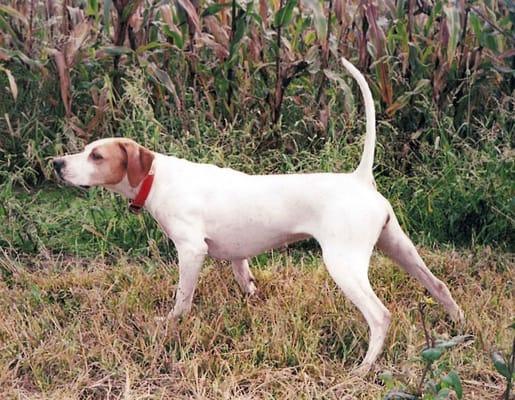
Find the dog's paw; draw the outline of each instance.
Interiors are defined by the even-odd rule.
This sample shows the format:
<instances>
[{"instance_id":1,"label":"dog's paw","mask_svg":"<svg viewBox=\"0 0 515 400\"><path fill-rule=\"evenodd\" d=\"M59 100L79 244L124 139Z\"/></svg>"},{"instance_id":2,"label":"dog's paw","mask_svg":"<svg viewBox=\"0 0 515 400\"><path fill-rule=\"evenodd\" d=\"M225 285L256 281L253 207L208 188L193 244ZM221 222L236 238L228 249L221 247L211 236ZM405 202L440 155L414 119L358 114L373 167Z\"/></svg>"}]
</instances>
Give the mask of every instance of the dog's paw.
<instances>
[{"instance_id":1,"label":"dog's paw","mask_svg":"<svg viewBox=\"0 0 515 400\"><path fill-rule=\"evenodd\" d=\"M350 373L354 376L363 378L370 373L371 369L372 369L372 365L368 363L363 363L358 367L353 369Z\"/></svg>"},{"instance_id":2,"label":"dog's paw","mask_svg":"<svg viewBox=\"0 0 515 400\"><path fill-rule=\"evenodd\" d=\"M254 280L250 280L246 287L244 291L248 296L254 296L257 290Z\"/></svg>"},{"instance_id":3,"label":"dog's paw","mask_svg":"<svg viewBox=\"0 0 515 400\"><path fill-rule=\"evenodd\" d=\"M458 307L450 313L450 316L454 323L458 324L462 326L465 324L465 316L463 310L459 307Z\"/></svg>"}]
</instances>

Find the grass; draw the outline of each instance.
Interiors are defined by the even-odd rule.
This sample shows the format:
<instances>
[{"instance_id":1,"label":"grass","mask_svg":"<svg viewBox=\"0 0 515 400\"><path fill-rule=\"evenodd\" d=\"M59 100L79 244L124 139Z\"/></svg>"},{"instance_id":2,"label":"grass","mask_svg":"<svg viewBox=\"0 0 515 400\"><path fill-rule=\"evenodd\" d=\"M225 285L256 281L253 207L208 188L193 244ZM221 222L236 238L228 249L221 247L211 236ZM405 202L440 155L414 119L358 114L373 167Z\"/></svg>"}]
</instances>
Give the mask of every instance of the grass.
<instances>
[{"instance_id":1,"label":"grass","mask_svg":"<svg viewBox=\"0 0 515 400\"><path fill-rule=\"evenodd\" d=\"M0 257L0 344L0 390L5 398L57 399L158 398L181 399L197 398L282 399L300 398L341 399L379 399L388 391L375 374L363 379L349 374L365 354L367 342L366 324L355 308L345 299L326 272L316 252L278 251L252 261L259 288L257 297L248 299L241 294L228 264L210 261L204 270L195 296L192 314L177 323L156 322L155 317L164 316L172 306L177 276L176 265L159 257L128 258L121 254L115 257L79 258L61 255L21 256L4 251ZM439 277L446 281L468 319L462 331L476 336L473 343L444 354L444 364L453 366L460 374L466 399L498 399L502 392L502 379L494 370L489 358L491 349L509 349L511 339L506 328L513 314L512 258L486 248L476 251L422 250L423 257ZM371 280L378 295L392 312L393 320L383 354L376 371L388 371L414 387L418 382L423 366L417 357L425 341L417 310L418 303L428 301L420 285L399 270L385 257L377 254L372 261ZM447 320L439 304L428 307L427 320L436 336L445 337L459 333Z\"/></svg>"}]
</instances>

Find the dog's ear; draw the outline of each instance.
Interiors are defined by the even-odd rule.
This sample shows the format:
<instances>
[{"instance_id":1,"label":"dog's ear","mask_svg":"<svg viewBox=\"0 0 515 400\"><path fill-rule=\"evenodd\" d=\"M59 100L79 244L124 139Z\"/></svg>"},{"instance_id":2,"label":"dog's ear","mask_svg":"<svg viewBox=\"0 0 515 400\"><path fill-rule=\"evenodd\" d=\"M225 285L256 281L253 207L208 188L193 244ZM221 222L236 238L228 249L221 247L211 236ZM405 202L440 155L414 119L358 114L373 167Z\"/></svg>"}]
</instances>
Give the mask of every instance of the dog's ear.
<instances>
[{"instance_id":1,"label":"dog's ear","mask_svg":"<svg viewBox=\"0 0 515 400\"><path fill-rule=\"evenodd\" d=\"M149 150L132 141L120 142L120 147L125 154L126 166L126 170L129 183L132 187L137 187L148 173L150 170L154 157L153 153Z\"/></svg>"}]
</instances>

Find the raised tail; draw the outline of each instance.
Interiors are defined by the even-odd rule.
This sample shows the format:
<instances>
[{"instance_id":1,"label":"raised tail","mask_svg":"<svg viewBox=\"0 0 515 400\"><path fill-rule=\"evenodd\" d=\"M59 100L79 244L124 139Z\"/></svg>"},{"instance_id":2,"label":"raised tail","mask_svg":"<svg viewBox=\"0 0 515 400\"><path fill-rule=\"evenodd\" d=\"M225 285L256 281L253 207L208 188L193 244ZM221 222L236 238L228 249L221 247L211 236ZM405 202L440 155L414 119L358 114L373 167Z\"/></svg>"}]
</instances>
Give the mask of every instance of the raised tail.
<instances>
[{"instance_id":1,"label":"raised tail","mask_svg":"<svg viewBox=\"0 0 515 400\"><path fill-rule=\"evenodd\" d=\"M344 66L358 83L364 99L366 120L366 133L364 147L360 163L355 171L356 175L370 182L374 183L372 171L373 166L376 137L375 109L371 91L362 73L351 63L342 56L341 61Z\"/></svg>"}]
</instances>

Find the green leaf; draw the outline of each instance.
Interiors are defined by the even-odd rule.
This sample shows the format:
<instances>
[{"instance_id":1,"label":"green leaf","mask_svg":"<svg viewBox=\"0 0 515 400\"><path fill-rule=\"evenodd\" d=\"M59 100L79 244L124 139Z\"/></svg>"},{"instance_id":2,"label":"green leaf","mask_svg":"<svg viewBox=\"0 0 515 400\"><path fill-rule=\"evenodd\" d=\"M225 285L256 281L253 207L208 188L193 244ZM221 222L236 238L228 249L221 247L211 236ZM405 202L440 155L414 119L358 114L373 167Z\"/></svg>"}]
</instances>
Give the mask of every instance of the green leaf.
<instances>
[{"instance_id":1,"label":"green leaf","mask_svg":"<svg viewBox=\"0 0 515 400\"><path fill-rule=\"evenodd\" d=\"M387 385L393 382L393 376L391 372L389 371L383 371L379 376L379 380L380 378L383 383L383 384Z\"/></svg>"},{"instance_id":2,"label":"green leaf","mask_svg":"<svg viewBox=\"0 0 515 400\"><path fill-rule=\"evenodd\" d=\"M447 400L450 393L451 393L449 389L447 388L443 388L439 390L435 399L436 400Z\"/></svg>"},{"instance_id":3,"label":"green leaf","mask_svg":"<svg viewBox=\"0 0 515 400\"><path fill-rule=\"evenodd\" d=\"M112 0L104 0L103 5L103 29L105 32L109 32L110 16L110 9L112 4Z\"/></svg>"},{"instance_id":4,"label":"green leaf","mask_svg":"<svg viewBox=\"0 0 515 400\"><path fill-rule=\"evenodd\" d=\"M447 48L447 60L451 65L455 57L455 54L459 39L461 28L460 18L459 11L457 5L451 3L451 5L444 7L444 11L446 16L446 20L447 26L449 33L449 38Z\"/></svg>"},{"instance_id":5,"label":"green leaf","mask_svg":"<svg viewBox=\"0 0 515 400\"><path fill-rule=\"evenodd\" d=\"M85 13L87 16L96 17L98 13L99 7L98 0L88 0L87 3L85 10Z\"/></svg>"},{"instance_id":6,"label":"green leaf","mask_svg":"<svg viewBox=\"0 0 515 400\"><path fill-rule=\"evenodd\" d=\"M509 368L504 358L500 352L493 352L491 357L493 362L494 366L499 373L507 379L510 379L510 373Z\"/></svg>"},{"instance_id":7,"label":"green leaf","mask_svg":"<svg viewBox=\"0 0 515 400\"><path fill-rule=\"evenodd\" d=\"M165 34L172 39L173 43L179 48L182 49L184 46L184 40L181 34L177 32L171 30L167 25L163 25L162 27Z\"/></svg>"},{"instance_id":8,"label":"green leaf","mask_svg":"<svg viewBox=\"0 0 515 400\"><path fill-rule=\"evenodd\" d=\"M428 348L424 349L421 353L422 358L427 362L431 363L439 359L443 353L444 349L442 348L436 347L432 347L434 348Z\"/></svg>"},{"instance_id":9,"label":"green leaf","mask_svg":"<svg viewBox=\"0 0 515 400\"><path fill-rule=\"evenodd\" d=\"M0 5L0 13L4 13L13 18L16 18L26 25L28 25L28 23L26 17L20 12L14 8L6 5Z\"/></svg>"},{"instance_id":10,"label":"green leaf","mask_svg":"<svg viewBox=\"0 0 515 400\"><path fill-rule=\"evenodd\" d=\"M162 43L154 41L141 46L140 46L135 50L137 54L144 54L146 51L155 49L157 48L170 47L170 44L166 43Z\"/></svg>"},{"instance_id":11,"label":"green leaf","mask_svg":"<svg viewBox=\"0 0 515 400\"><path fill-rule=\"evenodd\" d=\"M454 390L458 398L458 399L462 399L463 395L463 391L460 379L458 375L455 371L451 371L441 380L447 385Z\"/></svg>"},{"instance_id":12,"label":"green leaf","mask_svg":"<svg viewBox=\"0 0 515 400\"><path fill-rule=\"evenodd\" d=\"M437 340L435 343L435 347L447 349L463 343L472 341L474 339L473 335L459 335L457 336L451 338L451 339L443 341L444 340ZM416 92L420 91L418 86L423 82L421 81L426 81L425 84L427 84L430 82L427 80L421 80L415 89L415 93Z\"/></svg>"},{"instance_id":13,"label":"green leaf","mask_svg":"<svg viewBox=\"0 0 515 400\"><path fill-rule=\"evenodd\" d=\"M274 21L274 26L277 27L281 27L287 24L291 21L293 13L293 10L297 3L297 0L288 0L286 4L275 14Z\"/></svg>"},{"instance_id":14,"label":"green leaf","mask_svg":"<svg viewBox=\"0 0 515 400\"><path fill-rule=\"evenodd\" d=\"M497 52L497 47L498 49L497 43L493 34L492 34L489 33L484 36L484 41L483 45L487 48L495 52Z\"/></svg>"},{"instance_id":15,"label":"green leaf","mask_svg":"<svg viewBox=\"0 0 515 400\"><path fill-rule=\"evenodd\" d=\"M321 42L325 41L327 37L327 19L324 13L323 4L320 0L303 0L304 4L313 12L315 29L318 37Z\"/></svg>"},{"instance_id":16,"label":"green leaf","mask_svg":"<svg viewBox=\"0 0 515 400\"><path fill-rule=\"evenodd\" d=\"M469 14L469 18L470 24L474 33L478 39L479 43L481 43L483 33L482 30L481 23L478 16L473 12L472 12L470 13Z\"/></svg>"},{"instance_id":17,"label":"green leaf","mask_svg":"<svg viewBox=\"0 0 515 400\"><path fill-rule=\"evenodd\" d=\"M231 6L231 3L216 3L218 4L213 4L209 6L202 12L201 16L204 17L217 14L217 13L223 9ZM237 8L239 8L239 5L237 5Z\"/></svg>"}]
</instances>

